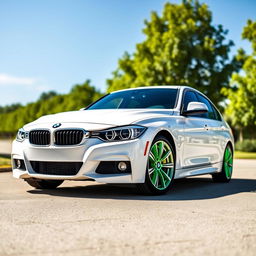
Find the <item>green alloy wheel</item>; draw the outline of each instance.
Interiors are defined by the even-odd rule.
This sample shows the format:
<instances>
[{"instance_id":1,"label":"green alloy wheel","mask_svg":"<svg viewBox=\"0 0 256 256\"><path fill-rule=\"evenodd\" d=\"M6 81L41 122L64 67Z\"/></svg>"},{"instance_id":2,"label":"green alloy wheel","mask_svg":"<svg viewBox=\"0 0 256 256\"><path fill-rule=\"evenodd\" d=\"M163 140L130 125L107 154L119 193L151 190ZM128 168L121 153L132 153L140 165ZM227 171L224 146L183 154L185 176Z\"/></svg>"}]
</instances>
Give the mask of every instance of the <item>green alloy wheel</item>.
<instances>
[{"instance_id":1,"label":"green alloy wheel","mask_svg":"<svg viewBox=\"0 0 256 256\"><path fill-rule=\"evenodd\" d=\"M232 174L233 170L233 153L231 148L230 145L228 145L225 150L223 159L223 163L222 170L220 173L214 174L212 176L214 182L229 182L231 179Z\"/></svg>"},{"instance_id":2,"label":"green alloy wheel","mask_svg":"<svg viewBox=\"0 0 256 256\"><path fill-rule=\"evenodd\" d=\"M173 148L171 144L165 137L159 136L153 142L149 152L148 161L148 166L146 171L145 184L138 184L140 190L145 193L155 194L157 195L166 193L169 189L172 183L174 177L175 169L174 153Z\"/></svg>"}]
</instances>

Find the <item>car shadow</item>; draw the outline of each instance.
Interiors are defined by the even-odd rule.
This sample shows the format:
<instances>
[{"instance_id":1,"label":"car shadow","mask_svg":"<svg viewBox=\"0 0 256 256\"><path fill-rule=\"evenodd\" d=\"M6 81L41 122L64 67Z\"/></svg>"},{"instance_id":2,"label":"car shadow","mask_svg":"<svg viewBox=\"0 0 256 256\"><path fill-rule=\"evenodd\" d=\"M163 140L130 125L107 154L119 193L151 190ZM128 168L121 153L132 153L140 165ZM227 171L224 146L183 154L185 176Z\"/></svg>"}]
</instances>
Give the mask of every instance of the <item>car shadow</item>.
<instances>
[{"instance_id":1,"label":"car shadow","mask_svg":"<svg viewBox=\"0 0 256 256\"><path fill-rule=\"evenodd\" d=\"M243 192L249 192L256 193L256 179L233 179L228 183L213 183L210 178L201 177L199 178L190 178L175 180L173 187L167 194L159 196L143 195L139 194L135 186L129 185L117 185L103 184L87 185L83 186L65 187L65 183L60 187L54 190L45 189L45 190L29 190L26 192L33 194L45 194L53 196L66 197L83 198L127 200L149 200L166 201L197 200L212 199L231 195Z\"/></svg>"}]
</instances>

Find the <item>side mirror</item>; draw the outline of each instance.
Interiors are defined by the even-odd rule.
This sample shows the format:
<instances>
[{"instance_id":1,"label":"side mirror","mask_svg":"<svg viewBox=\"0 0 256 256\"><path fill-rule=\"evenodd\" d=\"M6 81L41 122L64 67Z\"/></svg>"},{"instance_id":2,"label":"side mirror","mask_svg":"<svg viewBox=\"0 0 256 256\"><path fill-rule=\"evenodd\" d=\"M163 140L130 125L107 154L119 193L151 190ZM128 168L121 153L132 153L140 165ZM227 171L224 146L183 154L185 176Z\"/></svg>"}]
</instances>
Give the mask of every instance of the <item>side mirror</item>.
<instances>
[{"instance_id":1,"label":"side mirror","mask_svg":"<svg viewBox=\"0 0 256 256\"><path fill-rule=\"evenodd\" d=\"M182 114L185 115L193 115L200 114L208 112L208 106L207 108L206 104L199 102L190 102L188 105L187 110L183 111Z\"/></svg>"}]
</instances>

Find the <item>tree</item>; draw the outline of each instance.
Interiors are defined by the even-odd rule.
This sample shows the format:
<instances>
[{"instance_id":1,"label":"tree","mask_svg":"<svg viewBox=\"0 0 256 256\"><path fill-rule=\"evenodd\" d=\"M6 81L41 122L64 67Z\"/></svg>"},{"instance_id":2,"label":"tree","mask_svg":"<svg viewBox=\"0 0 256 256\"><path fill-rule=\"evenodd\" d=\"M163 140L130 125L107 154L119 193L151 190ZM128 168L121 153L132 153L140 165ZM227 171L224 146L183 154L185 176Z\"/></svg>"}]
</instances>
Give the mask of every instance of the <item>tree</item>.
<instances>
[{"instance_id":1,"label":"tree","mask_svg":"<svg viewBox=\"0 0 256 256\"><path fill-rule=\"evenodd\" d=\"M230 118L232 125L240 130L240 140L243 140L243 128L250 128L253 126L255 130L256 120L256 21L247 20L247 25L243 28L242 38L249 40L252 46L252 54L246 56L244 52L241 49L238 53L237 58L244 59L244 63L242 67L242 72L233 74L231 82L232 88L228 89L223 89L223 93L228 97L229 103L226 109L226 115Z\"/></svg>"},{"instance_id":2,"label":"tree","mask_svg":"<svg viewBox=\"0 0 256 256\"><path fill-rule=\"evenodd\" d=\"M48 92L44 92L40 95L39 100L46 100L51 98L57 95L58 94L54 91L50 91Z\"/></svg>"},{"instance_id":3,"label":"tree","mask_svg":"<svg viewBox=\"0 0 256 256\"><path fill-rule=\"evenodd\" d=\"M214 103L218 103L223 100L223 96L220 92L221 88L229 86L229 79L233 71L239 69L239 63L234 59L229 61L229 52L234 43L225 39L228 31L223 29L221 25L216 26L212 24L212 14L206 4L202 4L195 0L183 0L181 4L176 4L166 3L161 17L156 12L152 12L150 21L145 20L145 28L142 30L146 37L142 43L137 44L134 54L125 53L118 63L118 67L113 73L113 77L107 81L109 91L125 88L144 86L172 84L189 85L198 89L210 97Z\"/></svg>"},{"instance_id":4,"label":"tree","mask_svg":"<svg viewBox=\"0 0 256 256\"><path fill-rule=\"evenodd\" d=\"M14 104L3 106L5 107L0 106L0 114L5 113L11 112L21 107L22 105L19 103L14 103Z\"/></svg>"},{"instance_id":5,"label":"tree","mask_svg":"<svg viewBox=\"0 0 256 256\"><path fill-rule=\"evenodd\" d=\"M67 111L78 110L83 107L85 107L103 95L91 85L89 79L82 84L78 84L72 87L70 93L62 95L56 93L51 91L47 93L42 94L38 101L30 103L25 106L15 104L10 106L2 107L5 111L0 112L0 135L12 135L16 133L19 128L25 124L34 120L44 115Z\"/></svg>"}]
</instances>

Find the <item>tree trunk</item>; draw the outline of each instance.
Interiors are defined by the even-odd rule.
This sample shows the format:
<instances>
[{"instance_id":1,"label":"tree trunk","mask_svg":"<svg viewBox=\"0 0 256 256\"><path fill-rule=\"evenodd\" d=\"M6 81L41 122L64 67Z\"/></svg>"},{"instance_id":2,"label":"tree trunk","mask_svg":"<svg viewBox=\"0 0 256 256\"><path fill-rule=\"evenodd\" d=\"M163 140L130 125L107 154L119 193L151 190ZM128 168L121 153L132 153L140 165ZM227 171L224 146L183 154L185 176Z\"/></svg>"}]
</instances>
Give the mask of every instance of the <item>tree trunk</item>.
<instances>
[{"instance_id":1,"label":"tree trunk","mask_svg":"<svg viewBox=\"0 0 256 256\"><path fill-rule=\"evenodd\" d=\"M241 127L239 130L239 141L242 142L243 140L243 130Z\"/></svg>"}]
</instances>

